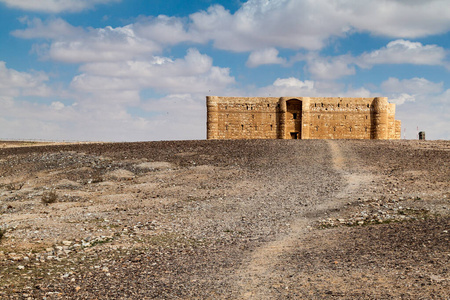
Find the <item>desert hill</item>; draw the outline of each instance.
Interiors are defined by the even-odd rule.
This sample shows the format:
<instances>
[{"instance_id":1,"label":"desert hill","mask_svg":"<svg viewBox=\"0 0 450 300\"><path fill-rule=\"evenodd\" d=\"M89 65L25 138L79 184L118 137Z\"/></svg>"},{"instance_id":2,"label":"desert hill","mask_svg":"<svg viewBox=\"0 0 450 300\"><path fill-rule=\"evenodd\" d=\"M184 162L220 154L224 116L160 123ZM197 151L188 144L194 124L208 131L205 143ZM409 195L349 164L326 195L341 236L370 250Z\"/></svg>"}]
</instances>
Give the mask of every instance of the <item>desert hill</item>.
<instances>
[{"instance_id":1,"label":"desert hill","mask_svg":"<svg viewBox=\"0 0 450 300\"><path fill-rule=\"evenodd\" d=\"M0 240L0 298L97 299L349 299L446 299L450 285L449 267L450 261L450 141L294 140L250 140L210 141L169 141L165 142L16 145L7 142L0 149L0 225L3 236Z\"/></svg>"}]
</instances>

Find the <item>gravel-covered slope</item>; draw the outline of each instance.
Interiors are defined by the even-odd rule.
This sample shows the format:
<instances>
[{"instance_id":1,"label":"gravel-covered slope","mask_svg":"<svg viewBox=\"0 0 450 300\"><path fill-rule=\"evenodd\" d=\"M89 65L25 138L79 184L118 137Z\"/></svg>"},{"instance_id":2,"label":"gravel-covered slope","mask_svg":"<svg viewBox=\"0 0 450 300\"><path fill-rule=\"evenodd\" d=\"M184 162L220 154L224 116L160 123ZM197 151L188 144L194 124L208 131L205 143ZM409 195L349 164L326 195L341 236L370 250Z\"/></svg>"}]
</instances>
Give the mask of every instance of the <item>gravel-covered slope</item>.
<instances>
[{"instance_id":1,"label":"gravel-covered slope","mask_svg":"<svg viewBox=\"0 0 450 300\"><path fill-rule=\"evenodd\" d=\"M429 298L444 299L449 286L448 264L449 260L449 173L450 143L445 141L430 142L402 141L237 140L233 141L182 141L44 146L0 149L0 227L7 229L0 243L0 297L13 298L145 299L149 298L172 299L177 298L222 299L347 298ZM56 196L56 203L43 203L42 199L51 192Z\"/></svg>"}]
</instances>

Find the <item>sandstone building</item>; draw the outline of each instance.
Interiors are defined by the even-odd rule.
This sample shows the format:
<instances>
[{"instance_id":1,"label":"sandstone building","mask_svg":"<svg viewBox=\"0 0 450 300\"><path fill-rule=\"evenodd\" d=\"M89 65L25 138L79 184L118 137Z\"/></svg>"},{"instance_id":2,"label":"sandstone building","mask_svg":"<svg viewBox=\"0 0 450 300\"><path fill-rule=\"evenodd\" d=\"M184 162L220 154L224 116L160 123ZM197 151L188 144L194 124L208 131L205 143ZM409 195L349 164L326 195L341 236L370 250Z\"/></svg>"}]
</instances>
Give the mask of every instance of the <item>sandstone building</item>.
<instances>
[{"instance_id":1,"label":"sandstone building","mask_svg":"<svg viewBox=\"0 0 450 300\"><path fill-rule=\"evenodd\" d=\"M214 139L399 139L401 135L401 122L395 119L395 104L389 103L386 97L366 98L318 97L229 97L207 96L207 139Z\"/></svg>"}]
</instances>

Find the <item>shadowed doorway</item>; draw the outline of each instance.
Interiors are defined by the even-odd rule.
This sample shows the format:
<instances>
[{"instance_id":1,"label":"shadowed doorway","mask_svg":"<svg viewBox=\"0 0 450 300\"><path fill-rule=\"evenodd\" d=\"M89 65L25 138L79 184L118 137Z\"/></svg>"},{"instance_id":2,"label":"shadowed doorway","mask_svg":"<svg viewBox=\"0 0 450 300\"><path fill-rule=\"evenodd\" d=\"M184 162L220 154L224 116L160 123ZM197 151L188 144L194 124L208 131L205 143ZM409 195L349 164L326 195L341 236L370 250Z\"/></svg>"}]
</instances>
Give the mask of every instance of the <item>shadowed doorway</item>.
<instances>
[{"instance_id":1,"label":"shadowed doorway","mask_svg":"<svg viewBox=\"0 0 450 300\"><path fill-rule=\"evenodd\" d=\"M286 101L286 138L289 139L301 139L301 126L302 122L301 118L302 114L302 101L295 99L290 100Z\"/></svg>"}]
</instances>

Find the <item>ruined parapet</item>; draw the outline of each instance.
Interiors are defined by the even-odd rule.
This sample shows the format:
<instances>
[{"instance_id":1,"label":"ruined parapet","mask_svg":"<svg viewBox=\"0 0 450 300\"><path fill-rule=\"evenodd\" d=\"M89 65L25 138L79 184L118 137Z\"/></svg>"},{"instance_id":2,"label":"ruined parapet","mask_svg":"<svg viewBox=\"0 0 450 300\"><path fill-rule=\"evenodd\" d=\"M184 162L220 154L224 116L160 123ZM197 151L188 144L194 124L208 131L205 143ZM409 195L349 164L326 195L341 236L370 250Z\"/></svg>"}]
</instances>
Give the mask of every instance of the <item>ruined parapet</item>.
<instances>
[{"instance_id":1,"label":"ruined parapet","mask_svg":"<svg viewBox=\"0 0 450 300\"><path fill-rule=\"evenodd\" d=\"M206 97L207 103L207 139L218 139L219 137L218 122L218 97L216 96L208 96Z\"/></svg>"},{"instance_id":2,"label":"ruined parapet","mask_svg":"<svg viewBox=\"0 0 450 300\"><path fill-rule=\"evenodd\" d=\"M372 103L373 108L371 112L372 122L372 134L371 139L389 139L388 122L388 101L386 97L375 97Z\"/></svg>"}]
</instances>

